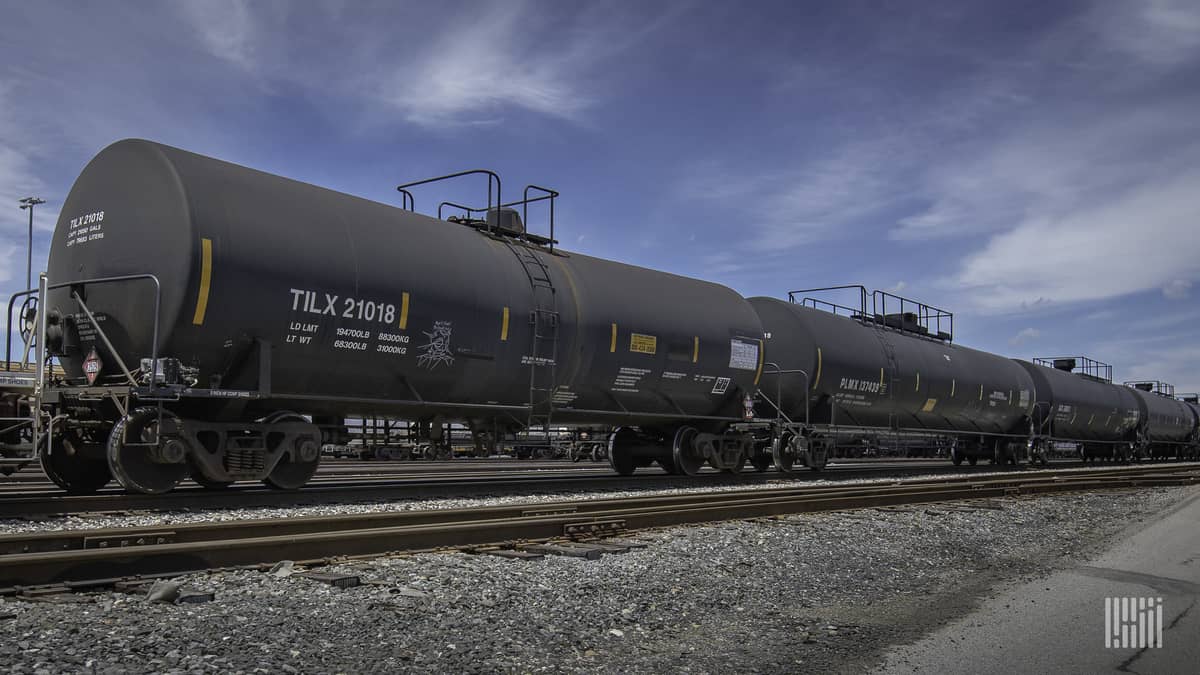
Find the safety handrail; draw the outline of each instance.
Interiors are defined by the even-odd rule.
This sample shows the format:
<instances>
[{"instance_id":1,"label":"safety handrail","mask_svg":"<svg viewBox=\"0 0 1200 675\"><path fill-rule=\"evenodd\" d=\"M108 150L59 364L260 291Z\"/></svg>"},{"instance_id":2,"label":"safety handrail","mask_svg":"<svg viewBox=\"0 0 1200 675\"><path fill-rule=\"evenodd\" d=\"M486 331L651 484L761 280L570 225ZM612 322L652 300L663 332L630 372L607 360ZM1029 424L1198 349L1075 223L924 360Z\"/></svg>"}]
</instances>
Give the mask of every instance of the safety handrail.
<instances>
[{"instance_id":1,"label":"safety handrail","mask_svg":"<svg viewBox=\"0 0 1200 675\"><path fill-rule=\"evenodd\" d=\"M548 246L552 253L555 241L554 229L555 231L555 220L554 201L559 195L558 191L531 184L525 187L522 202L522 218L527 230L529 222L527 212L529 204L549 199L549 221L550 229ZM536 190L545 194L541 197L531 200L529 197L530 190Z\"/></svg>"},{"instance_id":2,"label":"safety handrail","mask_svg":"<svg viewBox=\"0 0 1200 675\"><path fill-rule=\"evenodd\" d=\"M396 189L402 193L406 192L410 188L432 183L469 175L488 175L488 209L492 209L493 199L493 181L495 185L495 201L497 205L502 204L502 190L500 178L495 172L485 169L473 169L407 183L399 185ZM490 234L492 228L489 223L488 230ZM412 206L415 210L415 199Z\"/></svg>"},{"instance_id":3,"label":"safety handrail","mask_svg":"<svg viewBox=\"0 0 1200 675\"><path fill-rule=\"evenodd\" d=\"M874 318L867 315L867 302L868 292L865 286L857 284L853 284L796 290L788 292L789 303L806 305L810 300L815 308L817 302L853 312L854 308L846 307L822 300L805 297L798 304L796 300L797 295L813 293L821 293L842 290L858 290L860 295L860 307L857 313L865 319Z\"/></svg>"},{"instance_id":4,"label":"safety handrail","mask_svg":"<svg viewBox=\"0 0 1200 675\"><path fill-rule=\"evenodd\" d=\"M155 296L154 303L151 360L152 358L151 387L157 382L158 360L159 322L161 304L161 283L155 274L142 274L124 275L46 284L45 275L41 275L40 288L36 291L32 289L16 293L10 298L6 340L6 370L11 371L12 321L12 309L16 299L37 292L39 296L39 308L37 340L38 385L40 390L44 383L42 367L46 356L45 334L46 328L47 305L45 296L51 291L69 287L81 287L135 281L149 281L153 283ZM92 320L92 325L111 351L112 346L102 328L98 323ZM77 291L73 291L71 296L78 299ZM119 362L121 357L113 351Z\"/></svg>"},{"instance_id":5,"label":"safety handrail","mask_svg":"<svg viewBox=\"0 0 1200 675\"><path fill-rule=\"evenodd\" d=\"M782 369L776 362L765 362L763 366L765 375L777 375L777 393L776 402L768 400L777 411L777 423L781 418L791 422L783 411L782 388L783 375L792 374L799 374L803 375L805 382L804 390L805 394L805 427L810 425L810 399L809 395L810 385L810 377L806 370L800 369Z\"/></svg>"}]
</instances>

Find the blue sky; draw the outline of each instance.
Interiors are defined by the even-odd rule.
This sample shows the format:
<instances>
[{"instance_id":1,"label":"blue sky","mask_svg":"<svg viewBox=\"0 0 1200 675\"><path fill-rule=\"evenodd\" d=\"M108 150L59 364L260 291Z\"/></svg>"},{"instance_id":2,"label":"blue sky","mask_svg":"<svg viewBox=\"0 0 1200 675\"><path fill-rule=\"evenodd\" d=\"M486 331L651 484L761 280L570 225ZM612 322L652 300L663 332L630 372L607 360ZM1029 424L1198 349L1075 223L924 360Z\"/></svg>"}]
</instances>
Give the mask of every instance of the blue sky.
<instances>
[{"instance_id":1,"label":"blue sky","mask_svg":"<svg viewBox=\"0 0 1200 675\"><path fill-rule=\"evenodd\" d=\"M7 294L24 283L26 221L15 200L32 193L49 200L37 213L36 269L43 261L59 206L81 168L100 148L122 137L147 138L393 204L397 182L468 168L496 168L512 187L534 182L561 190L557 232L566 248L720 282L746 294L784 296L789 289L851 283L895 290L956 312L956 341L1011 356L1083 354L1114 364L1117 379L1166 379L1183 391L1200 389L1200 5L1186 0L1131 2L636 2L282 2L230 0L90 3L5 1L0 38L0 290Z\"/></svg>"}]
</instances>

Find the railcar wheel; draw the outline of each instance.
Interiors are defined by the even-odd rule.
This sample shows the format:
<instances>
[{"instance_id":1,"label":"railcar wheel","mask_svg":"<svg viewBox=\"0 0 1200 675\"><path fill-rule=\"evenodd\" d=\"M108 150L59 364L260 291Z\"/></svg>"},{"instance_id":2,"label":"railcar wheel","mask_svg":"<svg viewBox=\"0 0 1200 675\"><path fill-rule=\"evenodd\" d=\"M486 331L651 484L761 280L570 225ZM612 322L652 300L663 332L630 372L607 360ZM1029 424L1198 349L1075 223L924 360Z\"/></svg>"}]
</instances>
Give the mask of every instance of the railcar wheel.
<instances>
[{"instance_id":1,"label":"railcar wheel","mask_svg":"<svg viewBox=\"0 0 1200 675\"><path fill-rule=\"evenodd\" d=\"M271 471L271 473L262 481L270 488L281 490L296 490L304 486L313 476L316 472L320 461L293 461L290 455L285 454Z\"/></svg>"},{"instance_id":2,"label":"railcar wheel","mask_svg":"<svg viewBox=\"0 0 1200 675\"><path fill-rule=\"evenodd\" d=\"M320 448L318 440L309 438L300 440L292 452L283 454L279 461L263 481L269 488L281 490L296 490L304 486L317 471L320 461ZM265 419L273 423L309 422L303 417L294 413L278 413Z\"/></svg>"},{"instance_id":3,"label":"railcar wheel","mask_svg":"<svg viewBox=\"0 0 1200 675\"><path fill-rule=\"evenodd\" d=\"M695 476L700 472L706 460L696 447L694 441L700 432L692 426L682 426L676 432L672 446L672 452L674 463L681 473L690 476Z\"/></svg>"},{"instance_id":4,"label":"railcar wheel","mask_svg":"<svg viewBox=\"0 0 1200 675\"><path fill-rule=\"evenodd\" d=\"M972 454L967 457L967 461L970 466L976 466L978 462L978 456Z\"/></svg>"},{"instance_id":5,"label":"railcar wheel","mask_svg":"<svg viewBox=\"0 0 1200 675\"><path fill-rule=\"evenodd\" d=\"M636 441L637 434L634 430L626 427L621 427L614 430L609 436L608 449L608 458L610 465L616 473L622 476L629 476L633 474L637 467L636 463L628 448L628 444Z\"/></svg>"},{"instance_id":6,"label":"railcar wheel","mask_svg":"<svg viewBox=\"0 0 1200 675\"><path fill-rule=\"evenodd\" d=\"M782 431L773 444L771 453L773 461L777 469L782 473L792 473L794 470L794 464L796 459L795 436L791 431Z\"/></svg>"},{"instance_id":7,"label":"railcar wheel","mask_svg":"<svg viewBox=\"0 0 1200 675\"><path fill-rule=\"evenodd\" d=\"M68 430L63 433L52 436L47 444L43 444L39 449L39 461L43 471L50 480L70 494L92 494L112 480L112 475L107 462L103 457L104 448L103 444L81 438L75 430Z\"/></svg>"},{"instance_id":8,"label":"railcar wheel","mask_svg":"<svg viewBox=\"0 0 1200 675\"><path fill-rule=\"evenodd\" d=\"M141 408L133 411L114 425L108 439L106 450L108 465L114 477L129 492L148 494L160 494L168 491L188 476L185 445L177 439L161 440L158 433L158 411L154 408ZM164 418L173 417L171 413L163 411Z\"/></svg>"},{"instance_id":9,"label":"railcar wheel","mask_svg":"<svg viewBox=\"0 0 1200 675\"><path fill-rule=\"evenodd\" d=\"M950 448L950 458L954 466L961 466L964 458L961 452L955 447Z\"/></svg>"}]
</instances>

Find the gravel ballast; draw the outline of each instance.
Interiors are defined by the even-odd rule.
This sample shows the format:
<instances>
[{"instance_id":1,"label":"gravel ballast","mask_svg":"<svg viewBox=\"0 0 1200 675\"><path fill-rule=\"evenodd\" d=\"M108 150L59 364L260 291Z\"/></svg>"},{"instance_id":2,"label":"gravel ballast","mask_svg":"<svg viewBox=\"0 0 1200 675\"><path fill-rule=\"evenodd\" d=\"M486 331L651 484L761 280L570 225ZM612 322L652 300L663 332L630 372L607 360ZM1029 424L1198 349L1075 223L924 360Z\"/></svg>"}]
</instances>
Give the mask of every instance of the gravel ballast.
<instances>
[{"instance_id":1,"label":"gravel ballast","mask_svg":"<svg viewBox=\"0 0 1200 675\"><path fill-rule=\"evenodd\" d=\"M789 479L767 480L763 482L713 485L700 482L678 488L580 489L567 486L532 493L526 488L521 492L466 497L450 494L437 498L350 502L334 504L268 507L192 509L47 515L0 519L0 533L17 534L46 531L169 526L194 523L357 514L363 513L472 508L518 504L626 498L630 497L791 488L803 489L903 483L933 480L952 480L964 478L937 474L897 477L810 479L799 482ZM1031 480L1041 473L1035 469L1021 472L984 472L970 474L967 478L975 480L997 477ZM1078 468L1054 469L1052 473L1065 474L1095 471L1091 466ZM1160 468L1167 469L1178 465L1164 463Z\"/></svg>"},{"instance_id":2,"label":"gravel ballast","mask_svg":"<svg viewBox=\"0 0 1200 675\"><path fill-rule=\"evenodd\" d=\"M216 593L213 601L200 604L152 603L140 596L107 591L53 597L42 601L0 600L0 660L13 672L556 672L705 672L856 671L874 664L888 645L906 642L964 612L997 583L1040 576L1085 557L1116 535L1197 492L1196 488L1156 488L1144 490L1001 500L987 506L926 506L815 514L640 533L625 537L648 543L647 548L593 560L557 557L526 561L452 553L374 559L325 567L321 571L359 575L364 585L343 590L295 574L240 571L182 577L185 588Z\"/></svg>"}]
</instances>

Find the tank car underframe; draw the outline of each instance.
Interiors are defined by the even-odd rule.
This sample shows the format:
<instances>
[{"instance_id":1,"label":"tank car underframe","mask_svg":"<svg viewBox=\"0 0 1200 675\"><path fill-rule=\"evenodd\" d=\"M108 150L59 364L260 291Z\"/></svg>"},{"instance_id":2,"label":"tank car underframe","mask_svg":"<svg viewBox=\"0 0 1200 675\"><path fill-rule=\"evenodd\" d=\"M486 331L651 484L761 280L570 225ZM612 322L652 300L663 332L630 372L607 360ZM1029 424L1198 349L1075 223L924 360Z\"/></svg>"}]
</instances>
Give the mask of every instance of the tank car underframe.
<instances>
[{"instance_id":1,"label":"tank car underframe","mask_svg":"<svg viewBox=\"0 0 1200 675\"><path fill-rule=\"evenodd\" d=\"M37 454L47 474L57 485L73 493L94 491L114 478L131 493L162 493L189 477L208 488L222 488L238 480L260 480L277 489L297 489L307 482L318 466L322 433L316 425L296 413L279 412L260 419L218 421L188 415L187 398L165 388L50 386L43 392L38 406L42 416L51 420Z\"/></svg>"}]
</instances>

